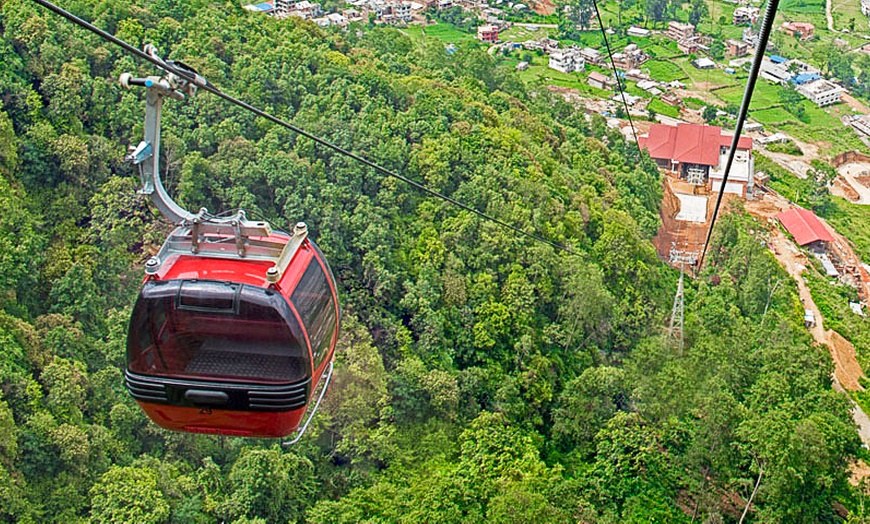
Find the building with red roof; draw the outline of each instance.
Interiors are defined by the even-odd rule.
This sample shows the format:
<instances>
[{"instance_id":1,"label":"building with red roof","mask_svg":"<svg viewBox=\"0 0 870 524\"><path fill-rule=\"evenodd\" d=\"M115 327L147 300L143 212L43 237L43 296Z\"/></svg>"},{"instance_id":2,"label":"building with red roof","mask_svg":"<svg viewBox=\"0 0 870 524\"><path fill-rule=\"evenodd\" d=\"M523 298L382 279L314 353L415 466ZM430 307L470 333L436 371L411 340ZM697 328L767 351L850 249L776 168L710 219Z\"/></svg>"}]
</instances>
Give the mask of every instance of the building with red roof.
<instances>
[{"instance_id":1,"label":"building with red roof","mask_svg":"<svg viewBox=\"0 0 870 524\"><path fill-rule=\"evenodd\" d=\"M677 126L653 124L648 133L639 137L640 148L646 148L651 156L661 168L668 170L695 185L709 185L711 190L718 191L724 176L724 171L733 136L723 134L721 127L717 126L681 123ZM738 142L737 149L725 190L729 193L738 194L745 197L754 184L754 161L751 156L752 142L751 137L741 137Z\"/></svg>"},{"instance_id":2,"label":"building with red roof","mask_svg":"<svg viewBox=\"0 0 870 524\"><path fill-rule=\"evenodd\" d=\"M801 208L795 208L784 212L779 213L776 217L793 237L798 245L803 246L809 245L815 243L827 243L833 241L833 237L826 227L821 221L812 211Z\"/></svg>"}]
</instances>

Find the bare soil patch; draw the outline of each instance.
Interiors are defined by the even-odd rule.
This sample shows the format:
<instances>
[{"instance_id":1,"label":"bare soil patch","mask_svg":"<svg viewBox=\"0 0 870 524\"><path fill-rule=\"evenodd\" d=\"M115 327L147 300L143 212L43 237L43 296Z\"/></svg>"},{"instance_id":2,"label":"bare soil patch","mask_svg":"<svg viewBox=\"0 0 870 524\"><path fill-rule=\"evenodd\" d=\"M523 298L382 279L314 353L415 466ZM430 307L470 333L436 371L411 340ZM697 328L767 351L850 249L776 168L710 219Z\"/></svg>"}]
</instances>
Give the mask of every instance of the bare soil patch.
<instances>
[{"instance_id":1,"label":"bare soil patch","mask_svg":"<svg viewBox=\"0 0 870 524\"><path fill-rule=\"evenodd\" d=\"M844 389L851 391L860 391L865 389L857 379L863 375L861 367L856 358L855 348L850 342L835 331L829 330L827 334L829 339L828 345L835 364L835 376Z\"/></svg>"},{"instance_id":2,"label":"bare soil patch","mask_svg":"<svg viewBox=\"0 0 870 524\"><path fill-rule=\"evenodd\" d=\"M870 476L870 466L864 460L860 460L851 466L851 475L849 481L853 486L858 486L862 480Z\"/></svg>"},{"instance_id":3,"label":"bare soil patch","mask_svg":"<svg viewBox=\"0 0 870 524\"><path fill-rule=\"evenodd\" d=\"M834 182L831 189L832 194L839 196L848 200L851 202L857 202L860 198L860 194L852 186L848 181L841 177L838 177Z\"/></svg>"}]
</instances>

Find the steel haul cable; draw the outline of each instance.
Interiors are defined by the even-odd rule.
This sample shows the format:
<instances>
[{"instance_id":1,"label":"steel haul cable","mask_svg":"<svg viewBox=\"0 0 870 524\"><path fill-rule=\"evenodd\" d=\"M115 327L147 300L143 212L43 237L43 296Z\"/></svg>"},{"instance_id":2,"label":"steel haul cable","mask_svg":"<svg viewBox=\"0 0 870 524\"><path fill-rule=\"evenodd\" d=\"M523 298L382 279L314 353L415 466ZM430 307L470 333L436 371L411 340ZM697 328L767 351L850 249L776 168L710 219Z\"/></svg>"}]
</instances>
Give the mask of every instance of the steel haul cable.
<instances>
[{"instance_id":1,"label":"steel haul cable","mask_svg":"<svg viewBox=\"0 0 870 524\"><path fill-rule=\"evenodd\" d=\"M208 83L205 79L186 70L178 68L143 51L99 28L81 18L46 0L31 0L52 12L120 47L126 51L160 68L194 84L200 88L272 122L371 168L382 174L399 180L431 196L442 200L474 214L487 221L491 222L535 241L546 244L556 249L575 255L581 254L568 247L549 240L533 233L529 233L517 227L448 196L433 190L422 184L373 162L288 122L272 115L226 93Z\"/></svg>"},{"instance_id":2,"label":"steel haul cable","mask_svg":"<svg viewBox=\"0 0 870 524\"><path fill-rule=\"evenodd\" d=\"M713 229L725 191L726 185L735 156L740 136L748 111L749 106L760 69L761 64L771 31L779 0L768 0L767 6L758 39L755 55L744 93L722 180L710 224L698 263L698 270L702 268L711 238Z\"/></svg>"}]
</instances>

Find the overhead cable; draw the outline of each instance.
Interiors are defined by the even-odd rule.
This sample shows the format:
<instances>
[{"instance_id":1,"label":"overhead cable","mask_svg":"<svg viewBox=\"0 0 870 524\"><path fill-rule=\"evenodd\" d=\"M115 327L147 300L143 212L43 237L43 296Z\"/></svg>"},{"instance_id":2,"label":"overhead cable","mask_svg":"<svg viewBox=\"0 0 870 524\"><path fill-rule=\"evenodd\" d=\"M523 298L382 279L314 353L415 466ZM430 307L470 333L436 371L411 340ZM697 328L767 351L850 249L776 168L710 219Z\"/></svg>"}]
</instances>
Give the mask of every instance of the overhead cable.
<instances>
[{"instance_id":1,"label":"overhead cable","mask_svg":"<svg viewBox=\"0 0 870 524\"><path fill-rule=\"evenodd\" d=\"M625 91L616 68L611 47L610 46L598 5L598 0L593 0L594 7L609 58L617 84L623 104L634 138L638 151L642 158L642 153L637 133L625 95Z\"/></svg>"},{"instance_id":2,"label":"overhead cable","mask_svg":"<svg viewBox=\"0 0 870 524\"><path fill-rule=\"evenodd\" d=\"M47 0L31 0L52 12L120 47L130 53L211 93L233 104L309 139L338 153L353 159L362 164L369 167L382 174L399 180L431 196L442 200L491 222L535 241L546 244L556 249L575 255L580 255L570 248L533 233L529 233L515 226L446 195L433 190L414 180L382 166L284 120L272 115L241 100L225 93L201 77L184 68L177 67L170 61L164 61L135 47Z\"/></svg>"},{"instance_id":3,"label":"overhead cable","mask_svg":"<svg viewBox=\"0 0 870 524\"><path fill-rule=\"evenodd\" d=\"M723 176L710 224L698 263L698 270L702 268L723 197L727 182L737 149L738 144L762 62L778 5L780 0L768 0L761 28L759 34L752 66L746 85L731 144Z\"/></svg>"}]
</instances>

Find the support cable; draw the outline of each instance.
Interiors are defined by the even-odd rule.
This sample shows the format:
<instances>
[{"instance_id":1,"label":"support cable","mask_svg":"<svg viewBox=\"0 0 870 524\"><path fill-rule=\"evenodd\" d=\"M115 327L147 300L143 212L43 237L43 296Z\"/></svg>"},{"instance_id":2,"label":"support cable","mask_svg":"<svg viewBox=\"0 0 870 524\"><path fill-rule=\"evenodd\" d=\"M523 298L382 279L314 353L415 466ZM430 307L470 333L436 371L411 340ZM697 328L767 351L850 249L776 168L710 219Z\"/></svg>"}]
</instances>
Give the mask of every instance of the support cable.
<instances>
[{"instance_id":1,"label":"support cable","mask_svg":"<svg viewBox=\"0 0 870 524\"><path fill-rule=\"evenodd\" d=\"M735 156L738 144L762 62L778 6L780 0L768 0L761 28L759 34L752 66L746 85L731 144L723 176L710 224L698 263L698 270L702 268L723 197L730 172Z\"/></svg>"},{"instance_id":2,"label":"support cable","mask_svg":"<svg viewBox=\"0 0 870 524\"><path fill-rule=\"evenodd\" d=\"M637 149L641 159L643 158L641 147L639 145L638 135L625 97L625 91L616 68L611 47L609 43L601 15L598 5L598 0L593 0L594 7L606 48L613 72L615 78L620 92L620 97L623 103L627 117L631 127Z\"/></svg>"},{"instance_id":3,"label":"support cable","mask_svg":"<svg viewBox=\"0 0 870 524\"><path fill-rule=\"evenodd\" d=\"M222 91L208 82L201 76L184 67L178 67L175 62L162 60L154 54L147 53L82 19L47 0L31 0L52 12L118 46L130 53L146 61L195 85L199 88L211 93L230 103L247 110L263 118L292 131L334 151L373 169L382 174L399 180L433 197L437 198L476 215L482 219L488 221L533 240L573 255L581 254L568 247L549 240L539 235L527 232L515 226L446 195L433 190L414 180L391 170L350 151L251 105Z\"/></svg>"}]
</instances>

